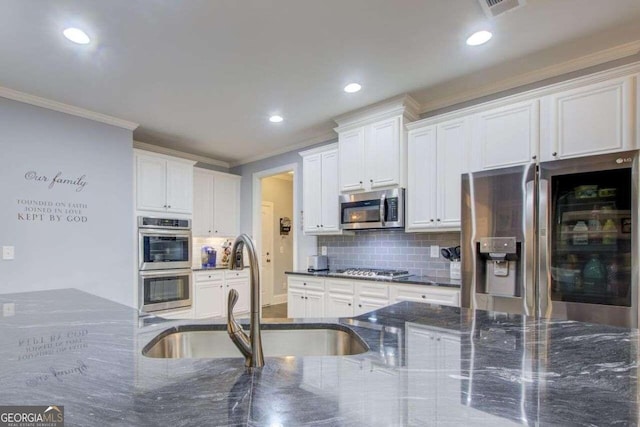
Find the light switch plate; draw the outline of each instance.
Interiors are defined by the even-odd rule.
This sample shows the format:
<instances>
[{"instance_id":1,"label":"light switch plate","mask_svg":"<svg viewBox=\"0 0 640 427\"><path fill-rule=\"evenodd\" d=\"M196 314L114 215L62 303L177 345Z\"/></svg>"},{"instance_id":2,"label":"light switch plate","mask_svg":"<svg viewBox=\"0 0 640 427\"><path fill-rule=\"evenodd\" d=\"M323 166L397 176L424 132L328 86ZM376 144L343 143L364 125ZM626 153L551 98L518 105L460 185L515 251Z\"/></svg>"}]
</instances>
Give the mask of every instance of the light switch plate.
<instances>
[{"instance_id":1,"label":"light switch plate","mask_svg":"<svg viewBox=\"0 0 640 427\"><path fill-rule=\"evenodd\" d=\"M13 260L15 256L15 247L13 246L3 246L2 249L2 259L5 260Z\"/></svg>"},{"instance_id":2,"label":"light switch plate","mask_svg":"<svg viewBox=\"0 0 640 427\"><path fill-rule=\"evenodd\" d=\"M432 245L430 248L430 257L433 258L438 258L440 255L440 247L437 245Z\"/></svg>"},{"instance_id":3,"label":"light switch plate","mask_svg":"<svg viewBox=\"0 0 640 427\"><path fill-rule=\"evenodd\" d=\"M326 256L328 252L327 246L322 246L321 249L321 255Z\"/></svg>"}]
</instances>

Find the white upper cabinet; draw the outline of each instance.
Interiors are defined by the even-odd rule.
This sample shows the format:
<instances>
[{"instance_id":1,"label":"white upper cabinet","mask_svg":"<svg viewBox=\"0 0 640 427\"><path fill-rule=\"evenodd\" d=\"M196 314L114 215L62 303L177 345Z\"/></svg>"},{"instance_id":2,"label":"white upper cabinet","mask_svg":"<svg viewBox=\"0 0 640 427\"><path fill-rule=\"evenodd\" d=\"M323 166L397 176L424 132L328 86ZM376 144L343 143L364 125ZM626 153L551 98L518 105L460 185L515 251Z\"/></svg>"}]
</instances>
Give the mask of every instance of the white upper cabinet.
<instances>
[{"instance_id":1,"label":"white upper cabinet","mask_svg":"<svg viewBox=\"0 0 640 427\"><path fill-rule=\"evenodd\" d=\"M366 191L392 187L404 187L406 183L406 132L404 128L404 124L416 119L417 104L413 99L405 95L394 99L388 102L357 113L347 115L334 119L339 126L335 129L339 136L338 144L339 150L339 188L340 192Z\"/></svg>"},{"instance_id":2,"label":"white upper cabinet","mask_svg":"<svg viewBox=\"0 0 640 427\"><path fill-rule=\"evenodd\" d=\"M407 227L406 231L453 230L460 229L461 213L461 174L467 172L467 153L470 141L469 118L462 118L423 127L415 127L409 132L408 145Z\"/></svg>"},{"instance_id":3,"label":"white upper cabinet","mask_svg":"<svg viewBox=\"0 0 640 427\"><path fill-rule=\"evenodd\" d=\"M193 174L193 162L182 159L135 150L136 200L136 207L138 211L145 211L187 214L192 214Z\"/></svg>"},{"instance_id":4,"label":"white upper cabinet","mask_svg":"<svg viewBox=\"0 0 640 427\"><path fill-rule=\"evenodd\" d=\"M303 229L306 234L333 234L340 233L338 177L338 150L336 144L326 146L299 153L303 158L303 201L304 223Z\"/></svg>"},{"instance_id":5,"label":"white upper cabinet","mask_svg":"<svg viewBox=\"0 0 640 427\"><path fill-rule=\"evenodd\" d=\"M339 134L339 149L340 169L341 173L340 180L340 191L352 191L364 189L364 161L365 149L364 145L365 139L365 128L358 128Z\"/></svg>"},{"instance_id":6,"label":"white upper cabinet","mask_svg":"<svg viewBox=\"0 0 640 427\"><path fill-rule=\"evenodd\" d=\"M473 117L473 132L471 170L476 171L506 167L524 164L536 161L538 156L539 138L539 100L531 100L481 112Z\"/></svg>"},{"instance_id":7,"label":"white upper cabinet","mask_svg":"<svg viewBox=\"0 0 640 427\"><path fill-rule=\"evenodd\" d=\"M636 100L633 92L635 76L628 76L604 81L546 96L542 100L542 121L543 137L541 141L541 160L545 161L627 150L637 148L634 139L634 108Z\"/></svg>"},{"instance_id":8,"label":"white upper cabinet","mask_svg":"<svg viewBox=\"0 0 640 427\"><path fill-rule=\"evenodd\" d=\"M192 229L193 235L197 237L227 237L236 236L239 232L240 176L206 170L194 167L193 177L194 181L194 200L193 207L194 211Z\"/></svg>"}]
</instances>

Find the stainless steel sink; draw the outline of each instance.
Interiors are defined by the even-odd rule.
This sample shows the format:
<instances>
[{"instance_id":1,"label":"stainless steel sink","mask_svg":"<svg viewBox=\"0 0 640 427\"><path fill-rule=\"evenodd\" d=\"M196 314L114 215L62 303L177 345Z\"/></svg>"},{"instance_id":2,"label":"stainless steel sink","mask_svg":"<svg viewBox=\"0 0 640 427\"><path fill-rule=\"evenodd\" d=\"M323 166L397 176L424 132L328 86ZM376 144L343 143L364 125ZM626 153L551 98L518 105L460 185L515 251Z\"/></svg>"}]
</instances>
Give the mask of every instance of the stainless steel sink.
<instances>
[{"instance_id":1,"label":"stainless steel sink","mask_svg":"<svg viewBox=\"0 0 640 427\"><path fill-rule=\"evenodd\" d=\"M262 341L265 357L300 356L339 356L360 354L368 351L368 347L359 336L345 328L320 328L288 329L284 328L272 329L262 328ZM243 357L231 340L226 330L205 330L201 328L194 330L187 326L163 332L151 341L142 351L143 355L152 358L232 358Z\"/></svg>"}]
</instances>

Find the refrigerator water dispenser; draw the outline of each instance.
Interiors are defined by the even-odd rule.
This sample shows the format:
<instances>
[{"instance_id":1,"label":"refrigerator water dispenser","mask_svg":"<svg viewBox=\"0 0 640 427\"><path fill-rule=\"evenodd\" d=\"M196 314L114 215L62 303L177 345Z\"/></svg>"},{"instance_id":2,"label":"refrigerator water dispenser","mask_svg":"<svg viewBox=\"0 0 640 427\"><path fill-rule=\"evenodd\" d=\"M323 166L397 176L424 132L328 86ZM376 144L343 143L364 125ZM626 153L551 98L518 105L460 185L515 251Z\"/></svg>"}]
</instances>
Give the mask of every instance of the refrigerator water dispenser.
<instances>
[{"instance_id":1,"label":"refrigerator water dispenser","mask_svg":"<svg viewBox=\"0 0 640 427\"><path fill-rule=\"evenodd\" d=\"M518 245L515 237L493 237L489 238L481 238L479 242L479 254L486 264L485 269L485 288L487 293L492 295L513 297L517 295L516 277L518 268L519 254Z\"/></svg>"}]
</instances>

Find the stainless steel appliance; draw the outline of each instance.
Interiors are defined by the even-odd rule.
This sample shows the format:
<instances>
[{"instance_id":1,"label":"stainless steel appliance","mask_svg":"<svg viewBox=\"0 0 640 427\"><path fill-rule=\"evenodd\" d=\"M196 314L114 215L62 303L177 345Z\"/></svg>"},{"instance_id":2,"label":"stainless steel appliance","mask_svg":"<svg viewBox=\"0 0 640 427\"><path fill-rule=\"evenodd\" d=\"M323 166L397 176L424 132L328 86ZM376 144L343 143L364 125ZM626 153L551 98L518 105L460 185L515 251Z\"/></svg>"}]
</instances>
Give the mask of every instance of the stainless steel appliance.
<instances>
[{"instance_id":1,"label":"stainless steel appliance","mask_svg":"<svg viewBox=\"0 0 640 427\"><path fill-rule=\"evenodd\" d=\"M191 238L191 221L187 219L177 219L142 217L138 217L139 253L139 271L154 270L191 268L191 254L192 249Z\"/></svg>"},{"instance_id":2,"label":"stainless steel appliance","mask_svg":"<svg viewBox=\"0 0 640 427\"><path fill-rule=\"evenodd\" d=\"M378 279L384 279L391 280L395 278L407 277L411 274L405 270L380 269L366 268L350 268L348 269L340 269L336 271L337 274L346 276L351 277L364 277Z\"/></svg>"},{"instance_id":3,"label":"stainless steel appliance","mask_svg":"<svg viewBox=\"0 0 640 427\"><path fill-rule=\"evenodd\" d=\"M466 174L462 178L462 247L463 279L462 306L536 316L552 317L634 327L638 326L638 209L640 204L638 190L638 151L628 152L565 160Z\"/></svg>"},{"instance_id":4,"label":"stainless steel appliance","mask_svg":"<svg viewBox=\"0 0 640 427\"><path fill-rule=\"evenodd\" d=\"M351 230L386 229L400 228L404 228L405 222L404 212L405 202L405 191L402 187L397 189L340 195L340 204L341 229Z\"/></svg>"},{"instance_id":5,"label":"stainless steel appliance","mask_svg":"<svg viewBox=\"0 0 640 427\"><path fill-rule=\"evenodd\" d=\"M308 272L320 271L324 271L328 270L328 256L319 256L315 255L308 257Z\"/></svg>"},{"instance_id":6,"label":"stainless steel appliance","mask_svg":"<svg viewBox=\"0 0 640 427\"><path fill-rule=\"evenodd\" d=\"M191 273L191 269L180 269L176 270L161 270L139 271L139 300L140 310L144 312L152 312L164 310L188 307L192 306L192 294Z\"/></svg>"}]
</instances>

